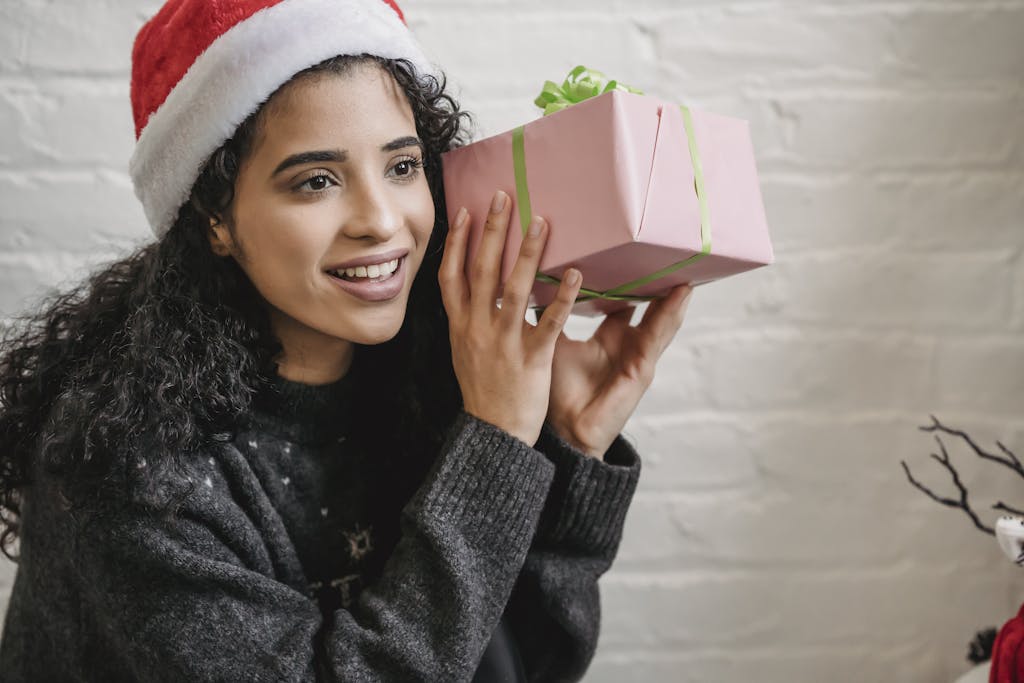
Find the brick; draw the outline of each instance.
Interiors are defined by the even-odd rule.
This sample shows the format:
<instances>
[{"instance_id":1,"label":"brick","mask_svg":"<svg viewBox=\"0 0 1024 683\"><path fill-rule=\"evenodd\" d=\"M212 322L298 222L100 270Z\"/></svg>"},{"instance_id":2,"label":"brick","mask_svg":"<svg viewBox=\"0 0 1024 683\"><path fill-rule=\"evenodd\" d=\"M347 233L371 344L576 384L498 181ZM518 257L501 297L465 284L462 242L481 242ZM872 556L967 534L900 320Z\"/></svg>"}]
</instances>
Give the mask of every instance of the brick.
<instances>
[{"instance_id":1,"label":"brick","mask_svg":"<svg viewBox=\"0 0 1024 683\"><path fill-rule=\"evenodd\" d=\"M54 164L96 164L125 171L135 144L127 82L109 83L70 79L54 79L38 84L12 82L4 84L0 90L0 122L5 120L11 126L13 145L0 147L0 154L6 162L30 166Z\"/></svg>"},{"instance_id":2,"label":"brick","mask_svg":"<svg viewBox=\"0 0 1024 683\"><path fill-rule=\"evenodd\" d=\"M0 595L6 596L13 585L14 579L16 574L17 566L14 562L10 561L6 556L0 555Z\"/></svg>"},{"instance_id":3,"label":"brick","mask_svg":"<svg viewBox=\"0 0 1024 683\"><path fill-rule=\"evenodd\" d=\"M27 314L33 302L52 292L50 273L55 269L43 266L38 258L31 259L21 258L9 253L4 253L0 262L0 311L0 315L9 316Z\"/></svg>"},{"instance_id":4,"label":"brick","mask_svg":"<svg viewBox=\"0 0 1024 683\"><path fill-rule=\"evenodd\" d=\"M0 558L0 615L4 615L6 615L8 608L11 590L12 590L17 566L4 556ZM0 616L0 640L2 638L5 619Z\"/></svg>"},{"instance_id":5,"label":"brick","mask_svg":"<svg viewBox=\"0 0 1024 683\"><path fill-rule=\"evenodd\" d=\"M643 491L715 491L738 488L746 491L760 484L761 478L756 465L752 441L748 432L736 418L723 418L717 415L700 414L669 420L649 420L641 416L633 418L623 430L624 437L634 445L643 460Z\"/></svg>"},{"instance_id":6,"label":"brick","mask_svg":"<svg viewBox=\"0 0 1024 683\"><path fill-rule=\"evenodd\" d=\"M747 97L758 104L755 110L731 114L749 119L760 170L786 169L847 171L854 169L865 171L908 169L962 170L966 168L991 169L1020 169L1020 150L1015 151L1013 139L1005 134L1008 124L1024 119L1024 98L998 90L902 91L833 91L779 92L777 88L766 88Z\"/></svg>"},{"instance_id":7,"label":"brick","mask_svg":"<svg viewBox=\"0 0 1024 683\"><path fill-rule=\"evenodd\" d=\"M683 7L645 19L653 32L663 84L687 83L696 88L732 90L751 84L875 83L880 84L918 83L970 85L993 84L1016 85L1021 69L1020 35L1024 32L1024 7L1016 5L976 7L968 6L933 6L917 3L900 6L807 7L799 4L734 6L716 9ZM956 46L984 44L985 49L967 50Z\"/></svg>"},{"instance_id":8,"label":"brick","mask_svg":"<svg viewBox=\"0 0 1024 683\"><path fill-rule=\"evenodd\" d=\"M777 263L742 273L698 286L691 295L683 323L675 338L677 344L686 344L685 340L693 336L714 332L765 329L767 319L770 325L784 321L786 310L780 299L780 289L787 284L776 270L776 264L787 257L777 253Z\"/></svg>"},{"instance_id":9,"label":"brick","mask_svg":"<svg viewBox=\"0 0 1024 683\"><path fill-rule=\"evenodd\" d=\"M20 12L26 13L24 33L24 66L37 70L64 72L106 73L128 75L131 52L135 36L148 14L139 10L138 3L126 3L115 0L104 0L82 3L65 0L53 2L32 2L22 0Z\"/></svg>"},{"instance_id":10,"label":"brick","mask_svg":"<svg viewBox=\"0 0 1024 683\"><path fill-rule=\"evenodd\" d=\"M892 250L941 251L960 252L966 250L1020 247L1024 230L1024 172L955 172L932 174L810 175L761 173L761 184L773 245L781 253L809 249L820 250L870 246Z\"/></svg>"},{"instance_id":11,"label":"brick","mask_svg":"<svg viewBox=\"0 0 1024 683\"><path fill-rule=\"evenodd\" d=\"M952 82L1005 84L1012 86L1020 83L1021 70L1024 60L1020 46L1020 38L1024 31L1024 6L1018 2L980 6L973 5L945 7L937 3L933 6L922 4L897 12L896 39L891 42L891 61L914 76L931 83ZM968 45L976 45L984 49L961 49Z\"/></svg>"},{"instance_id":12,"label":"brick","mask_svg":"<svg viewBox=\"0 0 1024 683\"><path fill-rule=\"evenodd\" d=\"M1013 292L1014 309L1012 317L1012 329L1019 331L1024 331L1024 259L1018 259L1015 269L1012 288Z\"/></svg>"},{"instance_id":13,"label":"brick","mask_svg":"<svg viewBox=\"0 0 1024 683\"><path fill-rule=\"evenodd\" d=\"M551 11L551 4L542 0L491 0L484 7L475 0L429 0L429 10L422 6L417 7L417 3L407 3L410 9L405 11L406 18L413 30L427 18L434 17L453 12L465 16L469 11L485 19L491 12L504 12L517 9L521 14L545 15L556 21L567 22L586 14L601 14L618 16L642 7L645 12L631 12L635 15L642 14L651 9L662 9L670 5L664 0L604 0L599 4L582 0L566 0L558 5L559 10L570 7L571 12ZM692 4L698 0L690 0Z\"/></svg>"},{"instance_id":14,"label":"brick","mask_svg":"<svg viewBox=\"0 0 1024 683\"><path fill-rule=\"evenodd\" d=\"M940 567L909 572L901 565L877 571L850 570L830 573L809 572L798 569L752 573L744 571L648 574L609 573L601 582L602 613L610 618L604 623L598 651L608 654L622 650L657 648L662 651L691 652L725 649L738 653L749 648L781 652L793 649L866 648L874 649L928 642L943 644L951 653L946 663L959 662L970 636L962 629L994 625L1007 611L1001 585L1017 568L1007 561L996 571L979 574L965 582L963 574Z\"/></svg>"},{"instance_id":15,"label":"brick","mask_svg":"<svg viewBox=\"0 0 1024 683\"><path fill-rule=\"evenodd\" d=\"M745 323L755 326L790 323L884 329L931 330L1006 330L1012 308L1011 293L1013 250L922 253L915 250L888 252L870 249L786 255L764 270L759 287L746 287L739 300L744 305ZM836 320L836 311L842 311L842 320ZM725 310L736 311L735 305Z\"/></svg>"},{"instance_id":16,"label":"brick","mask_svg":"<svg viewBox=\"0 0 1024 683\"><path fill-rule=\"evenodd\" d=\"M663 681L675 683L704 683L708 681L828 681L832 683L861 683L865 681L901 681L954 680L965 668L960 652L965 651L970 635L959 639L954 638L945 652L939 644L925 640L899 645L873 649L853 644L831 648L789 648L782 650L766 646L742 649L725 647L695 651L684 649L657 649L608 654L600 648L586 677L587 683L620 683L624 681Z\"/></svg>"},{"instance_id":17,"label":"brick","mask_svg":"<svg viewBox=\"0 0 1024 683\"><path fill-rule=\"evenodd\" d=\"M670 100L684 102L693 107L749 121L759 174L844 175L852 171L878 174L920 172L937 173L991 172L1014 173L1024 166L1024 154L1007 138L995 133L1024 115L1024 100L1011 93L953 91L943 95L838 88L797 90L760 86L725 94L695 95L693 88L676 95L671 88L660 88L658 94Z\"/></svg>"},{"instance_id":18,"label":"brick","mask_svg":"<svg viewBox=\"0 0 1024 683\"><path fill-rule=\"evenodd\" d=\"M516 100L488 98L471 87L466 85L463 97L457 100L464 111L470 112L474 119L474 124L470 129L473 133L472 140L479 140L508 130L539 117L542 112L532 104L533 97L527 94ZM527 92L524 87L520 92Z\"/></svg>"},{"instance_id":19,"label":"brick","mask_svg":"<svg viewBox=\"0 0 1024 683\"><path fill-rule=\"evenodd\" d=\"M928 454L938 450L933 434L920 428L933 424L930 415L934 414L945 426L966 431L981 445L993 451L997 440L1024 451L1024 429L1019 416L1009 419L977 412L958 411L937 405L920 413L868 412L816 418L783 416L758 419L750 429L758 449L757 467L764 480L796 500L825 504L847 505L854 498L888 512L905 510L908 500L928 502L921 510L947 512L917 493L905 479L899 461L906 460L916 478L938 491L953 491L948 475ZM959 439L943 436L943 440L967 487L975 492L978 502L999 497L1020 496L1019 485L1003 468L977 458ZM981 515L989 524L995 519L993 513ZM844 489L840 497L835 494L836 489ZM973 530L965 516L963 521Z\"/></svg>"},{"instance_id":20,"label":"brick","mask_svg":"<svg viewBox=\"0 0 1024 683\"><path fill-rule=\"evenodd\" d=\"M94 253L87 256L61 253L34 253L0 252L0 317L32 314L39 310L42 300L59 291L68 291L73 287L79 286L92 270L101 266L106 261L114 257L111 253Z\"/></svg>"},{"instance_id":21,"label":"brick","mask_svg":"<svg viewBox=\"0 0 1024 683\"><path fill-rule=\"evenodd\" d=\"M651 17L648 21L654 36L662 87L682 85L701 91L734 90L744 85L782 81L802 76L804 80L834 79L837 75L852 78L873 74L887 63L885 52L878 49L879 43L895 33L893 18L882 12L870 12L851 17L828 10L793 6L768 6L734 7L710 10L702 7L690 10L684 7L666 16Z\"/></svg>"},{"instance_id":22,"label":"brick","mask_svg":"<svg viewBox=\"0 0 1024 683\"><path fill-rule=\"evenodd\" d=\"M633 21L615 21L604 13L571 14L524 12L517 6L486 10L421 13L414 28L421 43L439 65L447 70L475 97L508 97L511 93L530 106L546 80L561 82L573 67L582 64L597 68L626 82L641 87L648 71L643 63L645 56L654 59L649 34Z\"/></svg>"},{"instance_id":23,"label":"brick","mask_svg":"<svg viewBox=\"0 0 1024 683\"><path fill-rule=\"evenodd\" d=\"M1024 341L1019 334L1008 337L944 339L937 344L932 384L932 394L936 404L952 409L970 410L1013 419L1024 413L1024 375L1019 371L1024 365Z\"/></svg>"},{"instance_id":24,"label":"brick","mask_svg":"<svg viewBox=\"0 0 1024 683\"><path fill-rule=\"evenodd\" d=\"M766 330L740 334L680 334L663 355L655 379L637 407L637 415L670 415L693 410L806 410L810 412L844 410L927 410L936 404L927 391L934 343L927 339L877 332L868 334L830 333L790 329Z\"/></svg>"},{"instance_id":25,"label":"brick","mask_svg":"<svg viewBox=\"0 0 1024 683\"><path fill-rule=\"evenodd\" d=\"M21 7L12 2L0 4L0 73L10 72L18 68L23 59L26 16Z\"/></svg>"},{"instance_id":26,"label":"brick","mask_svg":"<svg viewBox=\"0 0 1024 683\"><path fill-rule=\"evenodd\" d=\"M924 416L917 419L865 416L854 419L756 418L730 438L749 455L758 480L747 488L700 488L682 485L669 493L663 485L664 471L647 467L649 449L637 447L645 463L637 495L630 509L616 567L621 571L722 570L733 566L769 570L790 566L829 571L852 567L883 567L905 562L917 569L939 565L958 568L964 573L986 571L998 550L992 538L978 531L961 511L941 506L913 487L906 479L899 461L906 460L915 478L945 497L958 495L948 473L927 454L937 449L933 437L917 428L931 421ZM943 439L982 520L991 527L998 515L990 506L998 500L1022 506L1021 481L999 466L977 457L956 439ZM670 463L682 473L731 458L726 446L676 452ZM992 434L1010 444L1006 426L954 416L943 423L964 429L988 446ZM961 550L951 556L951 546Z\"/></svg>"},{"instance_id":27,"label":"brick","mask_svg":"<svg viewBox=\"0 0 1024 683\"><path fill-rule=\"evenodd\" d=\"M871 249L829 250L791 254L777 251L775 264L698 287L693 294L678 339L712 330L761 329L770 325L808 325L822 327L943 332L948 330L1005 331L1016 329L1013 319L1015 303L1013 296L1015 250L922 252L910 248L888 252ZM836 321L836 310L844 311L842 320Z\"/></svg>"},{"instance_id":28,"label":"brick","mask_svg":"<svg viewBox=\"0 0 1024 683\"><path fill-rule=\"evenodd\" d=\"M122 175L98 172L40 172L31 174L0 174L0 205L5 207L0 219L0 251L33 251L56 250L75 252L122 248L127 250L153 238L140 203L135 197L128 178ZM55 196L61 197L59 202L52 201Z\"/></svg>"}]
</instances>

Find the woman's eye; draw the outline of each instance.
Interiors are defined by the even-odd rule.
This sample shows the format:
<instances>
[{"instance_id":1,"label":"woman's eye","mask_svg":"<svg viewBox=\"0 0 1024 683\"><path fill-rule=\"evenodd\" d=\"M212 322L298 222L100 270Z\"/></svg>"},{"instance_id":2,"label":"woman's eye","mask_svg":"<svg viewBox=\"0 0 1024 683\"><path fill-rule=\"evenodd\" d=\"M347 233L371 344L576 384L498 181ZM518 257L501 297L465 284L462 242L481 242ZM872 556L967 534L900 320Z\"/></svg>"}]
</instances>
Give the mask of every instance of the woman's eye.
<instances>
[{"instance_id":1,"label":"woman's eye","mask_svg":"<svg viewBox=\"0 0 1024 683\"><path fill-rule=\"evenodd\" d=\"M318 174L308 178L297 186L297 189L307 189L312 192L321 192L325 190L334 183L333 179L328 175L324 174Z\"/></svg>"},{"instance_id":2,"label":"woman's eye","mask_svg":"<svg viewBox=\"0 0 1024 683\"><path fill-rule=\"evenodd\" d=\"M392 168L398 176L404 178L410 178L416 176L423 163L420 159L410 158L400 161Z\"/></svg>"}]
</instances>

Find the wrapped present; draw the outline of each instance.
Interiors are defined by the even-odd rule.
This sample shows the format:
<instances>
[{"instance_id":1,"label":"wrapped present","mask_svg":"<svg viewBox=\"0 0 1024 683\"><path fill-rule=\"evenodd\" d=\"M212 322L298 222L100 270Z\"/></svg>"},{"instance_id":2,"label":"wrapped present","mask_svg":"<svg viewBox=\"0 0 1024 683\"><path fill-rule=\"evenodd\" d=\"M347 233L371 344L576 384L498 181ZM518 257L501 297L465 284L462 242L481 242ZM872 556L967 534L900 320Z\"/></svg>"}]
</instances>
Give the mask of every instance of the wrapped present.
<instances>
[{"instance_id":1,"label":"wrapped present","mask_svg":"<svg viewBox=\"0 0 1024 683\"><path fill-rule=\"evenodd\" d=\"M543 118L445 153L441 158L449 223L463 205L472 213L466 262L467 275L478 250L489 205L496 189L503 189L512 199L512 216L501 267L501 284L509 277L532 214L547 219L550 231L530 299L530 308L544 307L553 300L562 274L571 265L583 274L583 285L572 313L592 316L609 313L636 302L653 300L683 282L697 285L769 264L774 260L747 121L690 108L645 95L582 66L573 70L561 87L549 81L535 103L545 110Z\"/></svg>"}]
</instances>

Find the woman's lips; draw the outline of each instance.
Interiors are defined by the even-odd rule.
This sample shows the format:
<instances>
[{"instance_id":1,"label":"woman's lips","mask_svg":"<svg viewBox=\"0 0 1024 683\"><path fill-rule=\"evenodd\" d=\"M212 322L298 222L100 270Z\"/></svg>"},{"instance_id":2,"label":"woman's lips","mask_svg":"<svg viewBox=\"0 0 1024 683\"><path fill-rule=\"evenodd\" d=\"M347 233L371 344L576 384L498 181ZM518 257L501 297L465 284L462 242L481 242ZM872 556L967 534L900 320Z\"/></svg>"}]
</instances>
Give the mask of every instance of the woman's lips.
<instances>
[{"instance_id":1,"label":"woman's lips","mask_svg":"<svg viewBox=\"0 0 1024 683\"><path fill-rule=\"evenodd\" d=\"M368 278L360 278L356 280L348 280L337 277L329 273L326 274L334 283L353 296L360 299L373 302L390 300L396 297L402 291L405 280L405 267L407 256L399 259L398 267L387 279L372 281Z\"/></svg>"},{"instance_id":2,"label":"woman's lips","mask_svg":"<svg viewBox=\"0 0 1024 683\"><path fill-rule=\"evenodd\" d=\"M349 268L360 266L367 266L371 264L380 264L394 260L403 258L409 254L409 249L402 249L400 248L381 253L365 255L340 264L329 265L326 270L340 271Z\"/></svg>"}]
</instances>

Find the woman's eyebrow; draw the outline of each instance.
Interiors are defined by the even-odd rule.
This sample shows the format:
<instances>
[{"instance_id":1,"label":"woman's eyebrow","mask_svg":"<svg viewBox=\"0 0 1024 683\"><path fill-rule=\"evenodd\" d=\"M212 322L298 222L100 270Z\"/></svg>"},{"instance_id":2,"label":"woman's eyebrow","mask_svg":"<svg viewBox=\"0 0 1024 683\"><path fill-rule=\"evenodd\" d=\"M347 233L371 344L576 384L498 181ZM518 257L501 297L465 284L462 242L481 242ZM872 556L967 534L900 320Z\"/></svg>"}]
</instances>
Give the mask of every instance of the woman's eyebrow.
<instances>
[{"instance_id":1,"label":"woman's eyebrow","mask_svg":"<svg viewBox=\"0 0 1024 683\"><path fill-rule=\"evenodd\" d=\"M395 139L381 147L381 151L388 152L412 146L418 146L422 152L425 152L424 144L418 137L410 136L406 136Z\"/></svg>"},{"instance_id":2,"label":"woman's eyebrow","mask_svg":"<svg viewBox=\"0 0 1024 683\"><path fill-rule=\"evenodd\" d=\"M272 177L293 166L316 162L329 162L344 163L348 157L348 150L314 150L290 155L277 166L271 175ZM394 151L408 147L419 147L421 152L425 152L424 144L418 137L410 136L397 138L380 147L382 152Z\"/></svg>"}]
</instances>

